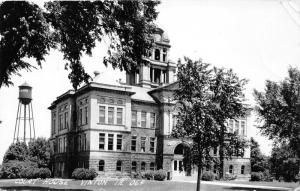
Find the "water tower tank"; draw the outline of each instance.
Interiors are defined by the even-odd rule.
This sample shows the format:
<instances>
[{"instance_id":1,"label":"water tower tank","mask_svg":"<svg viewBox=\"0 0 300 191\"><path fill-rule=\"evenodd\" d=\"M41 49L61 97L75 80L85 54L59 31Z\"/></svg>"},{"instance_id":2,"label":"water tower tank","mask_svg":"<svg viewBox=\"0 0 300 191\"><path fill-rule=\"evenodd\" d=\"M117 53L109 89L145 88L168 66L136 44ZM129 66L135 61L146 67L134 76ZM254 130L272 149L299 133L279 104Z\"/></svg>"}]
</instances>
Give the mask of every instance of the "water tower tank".
<instances>
[{"instance_id":1,"label":"water tower tank","mask_svg":"<svg viewBox=\"0 0 300 191\"><path fill-rule=\"evenodd\" d=\"M24 83L23 84L19 86L19 100L20 100L22 104L26 105L30 103L32 99L32 87L28 84L26 82Z\"/></svg>"}]
</instances>

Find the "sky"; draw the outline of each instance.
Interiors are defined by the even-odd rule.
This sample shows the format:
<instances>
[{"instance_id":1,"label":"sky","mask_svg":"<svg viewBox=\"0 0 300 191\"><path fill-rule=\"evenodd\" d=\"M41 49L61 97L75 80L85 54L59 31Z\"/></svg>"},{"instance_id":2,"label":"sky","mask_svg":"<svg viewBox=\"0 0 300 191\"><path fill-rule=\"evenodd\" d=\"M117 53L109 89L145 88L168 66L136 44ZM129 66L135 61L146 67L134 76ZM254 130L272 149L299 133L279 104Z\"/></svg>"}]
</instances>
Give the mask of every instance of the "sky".
<instances>
[{"instance_id":1,"label":"sky","mask_svg":"<svg viewBox=\"0 0 300 191\"><path fill-rule=\"evenodd\" d=\"M245 90L247 102L254 106L253 89L263 91L266 80L280 81L286 77L289 66L298 66L300 62L300 0L182 0L163 1L158 7L159 15L157 21L158 25L164 29L169 37L171 46L169 58L175 62L180 58L187 56L194 59L199 59L218 67L232 68L241 78L245 78L249 80ZM20 76L11 76L15 85L8 88L3 86L0 90L0 133L0 163L7 148L12 143L18 104L18 86L26 80L33 88L33 111L36 135L48 138L50 134L50 111L47 109L57 97L72 87L67 77L69 72L64 69L64 61L61 53L53 49L42 64L42 69L32 70L32 72L22 71ZM93 71L110 72L113 80L120 78L125 79L125 74L105 67L102 58L106 53L107 42L97 44L97 46L93 51L93 56L83 56L82 61L87 72L93 76ZM262 151L266 156L270 154L272 142L265 137L261 136L255 125L256 116L254 114L250 119L250 123L248 127L248 137L254 137L259 143ZM35 61L30 61L35 65Z\"/></svg>"}]
</instances>

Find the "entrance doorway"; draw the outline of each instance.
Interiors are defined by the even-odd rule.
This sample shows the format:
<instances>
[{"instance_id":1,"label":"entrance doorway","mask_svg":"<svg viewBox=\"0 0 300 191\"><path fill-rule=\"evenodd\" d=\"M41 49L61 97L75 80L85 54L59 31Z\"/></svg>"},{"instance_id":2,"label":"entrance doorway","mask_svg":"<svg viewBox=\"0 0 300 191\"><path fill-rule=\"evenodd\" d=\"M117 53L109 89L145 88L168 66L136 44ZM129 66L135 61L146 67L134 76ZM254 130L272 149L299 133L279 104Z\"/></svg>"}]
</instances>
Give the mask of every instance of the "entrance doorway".
<instances>
[{"instance_id":1,"label":"entrance doorway","mask_svg":"<svg viewBox=\"0 0 300 191\"><path fill-rule=\"evenodd\" d=\"M190 151L189 147L185 144L182 143L182 144L177 145L174 151L174 157L172 165L173 169L173 176L183 176L190 175L191 169L187 166L190 165L190 161L189 160L185 158Z\"/></svg>"}]
</instances>

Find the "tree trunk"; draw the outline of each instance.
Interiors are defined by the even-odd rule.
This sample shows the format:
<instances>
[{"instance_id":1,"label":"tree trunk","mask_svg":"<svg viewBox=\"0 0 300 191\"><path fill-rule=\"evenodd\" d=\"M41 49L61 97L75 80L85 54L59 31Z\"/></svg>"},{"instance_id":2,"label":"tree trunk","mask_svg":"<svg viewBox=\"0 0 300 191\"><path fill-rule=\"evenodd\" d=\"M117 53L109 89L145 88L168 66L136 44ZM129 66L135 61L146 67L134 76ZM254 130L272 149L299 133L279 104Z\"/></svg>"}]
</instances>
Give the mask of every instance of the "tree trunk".
<instances>
[{"instance_id":1,"label":"tree trunk","mask_svg":"<svg viewBox=\"0 0 300 191\"><path fill-rule=\"evenodd\" d=\"M200 191L201 176L202 166L202 164L199 164L203 162L199 162L198 167L197 183L197 186L196 191Z\"/></svg>"},{"instance_id":2,"label":"tree trunk","mask_svg":"<svg viewBox=\"0 0 300 191\"><path fill-rule=\"evenodd\" d=\"M202 168L202 153L201 149L199 149L200 148L200 144L198 142L198 146L199 151L198 155L199 154L198 169L197 182L197 186L196 191L200 191L201 176Z\"/></svg>"},{"instance_id":3,"label":"tree trunk","mask_svg":"<svg viewBox=\"0 0 300 191\"><path fill-rule=\"evenodd\" d=\"M219 155L220 164L219 171L219 175L220 179L223 179L224 177L224 133L225 135L224 131L224 127L222 126L221 125L220 140Z\"/></svg>"}]
</instances>

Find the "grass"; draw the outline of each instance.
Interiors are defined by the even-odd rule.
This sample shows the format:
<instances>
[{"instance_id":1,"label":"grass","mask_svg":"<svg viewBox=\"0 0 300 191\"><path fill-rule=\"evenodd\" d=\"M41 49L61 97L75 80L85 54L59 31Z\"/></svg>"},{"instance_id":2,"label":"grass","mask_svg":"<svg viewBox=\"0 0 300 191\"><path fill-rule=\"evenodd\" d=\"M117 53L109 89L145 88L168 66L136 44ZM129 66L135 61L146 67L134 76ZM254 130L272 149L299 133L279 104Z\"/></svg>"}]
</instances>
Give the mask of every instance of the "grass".
<instances>
[{"instance_id":1,"label":"grass","mask_svg":"<svg viewBox=\"0 0 300 191\"><path fill-rule=\"evenodd\" d=\"M109 182L105 185L93 182L88 182L94 184L90 185L83 185L81 181L77 181L73 180L68 182L68 185L50 184L48 183L44 184L43 180L39 180L34 182L24 184L17 184L15 180L9 180L1 181L0 179L0 190L38 190L45 190L49 191L49 187L54 191L65 191L75 189L83 191L91 190L94 191L132 191L151 191L155 190L172 191L193 191L197 188L195 183L182 182L168 181L152 181L138 180L134 182L131 180L125 181L119 186L120 182L114 181ZM254 188L243 186L243 184L252 185L260 185L276 187L281 187L292 188L296 186L296 184L283 183L277 182L273 184L264 182L239 182L229 181L228 183L233 183L237 185L226 186L220 185L204 184L206 183L201 184L201 191L227 191L231 190L238 191L262 191L283 190L279 188L277 189Z\"/></svg>"}]
</instances>

